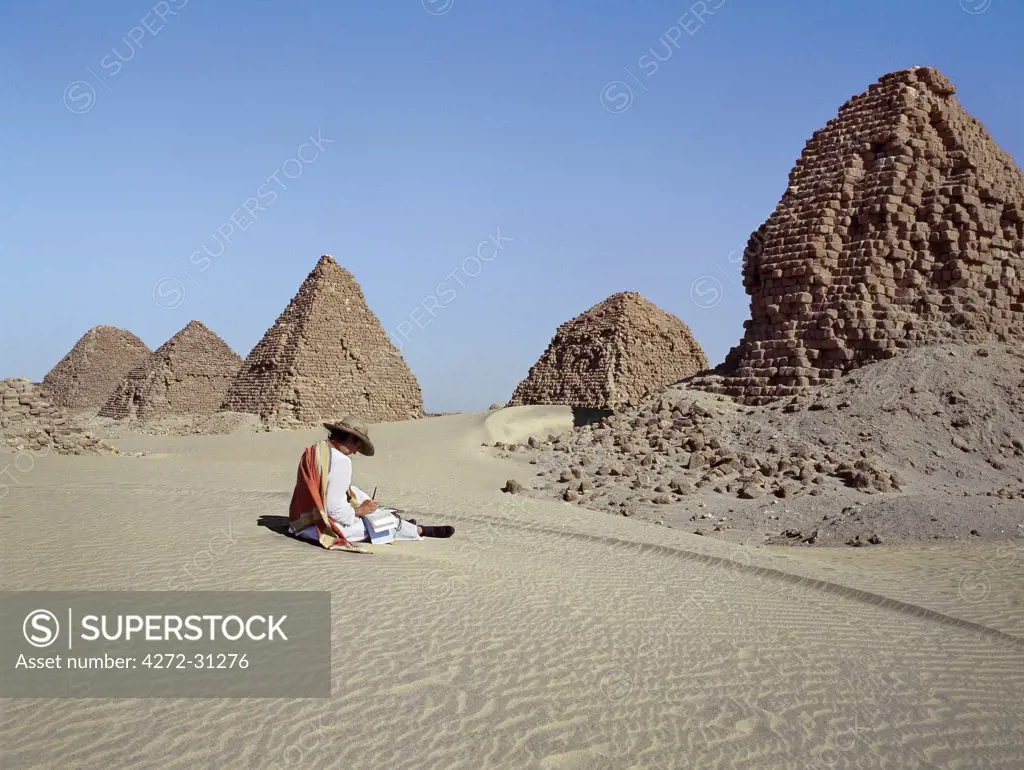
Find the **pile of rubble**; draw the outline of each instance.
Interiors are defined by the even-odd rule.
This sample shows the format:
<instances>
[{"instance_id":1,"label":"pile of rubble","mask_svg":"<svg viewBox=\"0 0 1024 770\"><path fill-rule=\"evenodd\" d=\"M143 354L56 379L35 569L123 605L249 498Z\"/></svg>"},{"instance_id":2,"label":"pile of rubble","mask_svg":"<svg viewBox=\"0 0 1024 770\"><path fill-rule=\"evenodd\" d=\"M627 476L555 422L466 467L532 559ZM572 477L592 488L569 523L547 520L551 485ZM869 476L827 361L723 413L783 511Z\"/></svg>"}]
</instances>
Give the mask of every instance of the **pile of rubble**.
<instances>
[{"instance_id":1,"label":"pile of rubble","mask_svg":"<svg viewBox=\"0 0 1024 770\"><path fill-rule=\"evenodd\" d=\"M11 378L0 380L0 448L12 451L28 451L39 453L54 451L60 454L113 454L117 451L75 423L66 410L51 403L45 391L26 379Z\"/></svg>"},{"instance_id":2,"label":"pile of rubble","mask_svg":"<svg viewBox=\"0 0 1024 770\"><path fill-rule=\"evenodd\" d=\"M790 500L807 496L866 494L974 496L1024 499L1024 352L1013 346L991 343L983 345L942 345L915 349L900 357L859 369L841 380L769 406L744 406L726 397L697 390L686 384L670 387L633 412L617 414L563 436L533 437L526 444L498 446L509 455L528 458L536 474L523 491L626 515L692 509L715 496L734 500Z\"/></svg>"}]
</instances>

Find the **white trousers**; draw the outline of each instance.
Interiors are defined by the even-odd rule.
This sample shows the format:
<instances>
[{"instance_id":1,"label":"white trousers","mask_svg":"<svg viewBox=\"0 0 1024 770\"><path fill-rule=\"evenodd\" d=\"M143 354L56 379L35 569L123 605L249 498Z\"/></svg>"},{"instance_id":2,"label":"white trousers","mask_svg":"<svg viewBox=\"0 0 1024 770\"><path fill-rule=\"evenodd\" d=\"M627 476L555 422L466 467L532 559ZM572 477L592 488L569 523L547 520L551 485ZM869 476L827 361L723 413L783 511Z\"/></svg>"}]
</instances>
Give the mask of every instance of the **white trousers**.
<instances>
[{"instance_id":1,"label":"white trousers","mask_svg":"<svg viewBox=\"0 0 1024 770\"><path fill-rule=\"evenodd\" d=\"M422 536L418 534L417 526L401 518L399 528L395 534L395 540L410 541L422 540ZM352 531L355 527L345 527L344 531L347 539L351 542L367 542L369 539L364 526L361 534L357 531ZM296 533L298 537L314 542L318 542L316 525L310 525ZM363 525L361 517L355 524Z\"/></svg>"},{"instance_id":2,"label":"white trousers","mask_svg":"<svg viewBox=\"0 0 1024 770\"><path fill-rule=\"evenodd\" d=\"M417 525L412 524L404 519L400 519L400 525L395 534L395 540L407 540L409 541L422 540L422 536L418 534L418 530Z\"/></svg>"}]
</instances>

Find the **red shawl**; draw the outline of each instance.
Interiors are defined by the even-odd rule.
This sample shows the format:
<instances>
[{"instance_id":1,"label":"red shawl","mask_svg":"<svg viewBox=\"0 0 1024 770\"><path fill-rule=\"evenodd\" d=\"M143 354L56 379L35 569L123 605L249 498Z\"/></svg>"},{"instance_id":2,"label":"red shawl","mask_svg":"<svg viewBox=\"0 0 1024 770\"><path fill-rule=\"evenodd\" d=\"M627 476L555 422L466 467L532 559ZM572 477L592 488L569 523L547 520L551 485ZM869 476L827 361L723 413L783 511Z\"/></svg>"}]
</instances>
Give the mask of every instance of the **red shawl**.
<instances>
[{"instance_id":1,"label":"red shawl","mask_svg":"<svg viewBox=\"0 0 1024 770\"><path fill-rule=\"evenodd\" d=\"M297 533L311 525L316 525L319 543L325 548L351 550L361 552L368 552L349 542L345 537L340 526L328 516L325 506L330 465L330 444L326 441L322 441L305 449L299 463L296 482L289 508L289 528L292 533Z\"/></svg>"}]
</instances>

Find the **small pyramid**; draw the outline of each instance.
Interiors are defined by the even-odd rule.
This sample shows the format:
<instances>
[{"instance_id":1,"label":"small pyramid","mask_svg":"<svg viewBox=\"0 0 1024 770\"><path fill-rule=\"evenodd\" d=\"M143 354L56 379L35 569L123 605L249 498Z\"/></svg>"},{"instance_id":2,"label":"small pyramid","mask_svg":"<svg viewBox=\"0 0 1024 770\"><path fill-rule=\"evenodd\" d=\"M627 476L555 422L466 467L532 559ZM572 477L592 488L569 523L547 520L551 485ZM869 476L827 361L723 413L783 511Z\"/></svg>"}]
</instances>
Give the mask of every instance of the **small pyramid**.
<instances>
[{"instance_id":1,"label":"small pyramid","mask_svg":"<svg viewBox=\"0 0 1024 770\"><path fill-rule=\"evenodd\" d=\"M241 358L215 334L199 321L193 320L125 376L99 412L100 416L121 419L128 418L146 421L162 417L202 415L216 412L228 387L241 364Z\"/></svg>"},{"instance_id":2,"label":"small pyramid","mask_svg":"<svg viewBox=\"0 0 1024 770\"><path fill-rule=\"evenodd\" d=\"M559 327L547 349L513 393L509 406L533 404L561 404L584 408L617 409L638 401L655 390L708 368L707 358L686 324L676 317L662 310L634 291L615 294Z\"/></svg>"},{"instance_id":3,"label":"small pyramid","mask_svg":"<svg viewBox=\"0 0 1024 770\"><path fill-rule=\"evenodd\" d=\"M976 341L986 337L1008 342L1024 340L1024 174L958 101L952 84L934 68L917 67L885 75L865 92L850 98L827 125L814 133L789 176L789 186L769 219L751 236L744 254L743 277L751 303L743 337L713 376L697 378L693 385L759 405L829 381L855 368L896 355L900 349L950 341Z\"/></svg>"},{"instance_id":4,"label":"small pyramid","mask_svg":"<svg viewBox=\"0 0 1024 770\"><path fill-rule=\"evenodd\" d=\"M323 255L296 295L246 358L223 402L223 410L258 414L268 423L280 426L316 424L322 420L348 414L372 423L423 417L422 393L417 381L375 314L369 308L358 284L351 273L337 264L331 256Z\"/></svg>"},{"instance_id":5,"label":"small pyramid","mask_svg":"<svg viewBox=\"0 0 1024 770\"><path fill-rule=\"evenodd\" d=\"M128 331L107 325L99 325L87 331L64 357L44 377L43 382L51 403L76 411L98 409L103 405L125 375L152 352L137 336Z\"/></svg>"}]
</instances>

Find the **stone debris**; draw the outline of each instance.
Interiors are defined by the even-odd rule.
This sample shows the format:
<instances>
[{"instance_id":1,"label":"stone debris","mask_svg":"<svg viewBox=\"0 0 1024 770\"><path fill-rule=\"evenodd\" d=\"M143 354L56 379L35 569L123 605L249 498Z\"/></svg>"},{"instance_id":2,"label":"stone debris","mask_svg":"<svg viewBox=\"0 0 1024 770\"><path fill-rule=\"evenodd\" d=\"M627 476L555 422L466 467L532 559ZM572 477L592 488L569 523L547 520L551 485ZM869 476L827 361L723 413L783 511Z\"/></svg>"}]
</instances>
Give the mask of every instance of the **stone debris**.
<instances>
[{"instance_id":1,"label":"stone debris","mask_svg":"<svg viewBox=\"0 0 1024 770\"><path fill-rule=\"evenodd\" d=\"M27 451L37 454L53 451L60 454L117 454L116 450L79 426L65 408L54 405L45 395L45 390L26 379L9 378L0 381L0 449L16 452Z\"/></svg>"},{"instance_id":2,"label":"stone debris","mask_svg":"<svg viewBox=\"0 0 1024 770\"><path fill-rule=\"evenodd\" d=\"M650 393L709 367L707 358L685 323L657 307L635 292L624 292L615 294L559 327L547 349L513 393L509 406L536 404L560 404L591 409L618 409L637 404Z\"/></svg>"},{"instance_id":3,"label":"stone debris","mask_svg":"<svg viewBox=\"0 0 1024 770\"><path fill-rule=\"evenodd\" d=\"M788 187L772 215L750 238L744 254L743 277L752 308L743 338L713 375L696 378L694 385L754 405L797 395L810 386L822 385L868 363L893 357L902 349L956 340L1021 342L1024 332L1024 174L958 101L949 80L932 68L916 67L888 74L842 106L837 116L811 137L790 176Z\"/></svg>"},{"instance_id":4,"label":"stone debris","mask_svg":"<svg viewBox=\"0 0 1024 770\"><path fill-rule=\"evenodd\" d=\"M241 358L215 334L199 321L193 320L125 376L117 388L98 413L99 417L148 421L164 418L211 414L220 406L228 386L241 364Z\"/></svg>"},{"instance_id":5,"label":"stone debris","mask_svg":"<svg viewBox=\"0 0 1024 770\"><path fill-rule=\"evenodd\" d=\"M150 349L137 337L129 331L106 325L99 325L87 331L64 357L44 376L43 383L51 403L75 411L97 410L102 407L125 375L152 353Z\"/></svg>"},{"instance_id":6,"label":"stone debris","mask_svg":"<svg viewBox=\"0 0 1024 770\"><path fill-rule=\"evenodd\" d=\"M971 356L971 346L954 344L916 348L902 356L862 368L813 391L808 397L752 408L681 382L651 397L636 410L608 415L602 421L521 449L540 469L525 493L575 502L596 509L625 508L651 515L664 506L690 515L710 499L734 499L753 507L830 496L804 508L831 511L837 500L858 496L900 497L937 491L945 496L969 494L1009 500L1024 496L1024 488L1014 482L1024 479L1024 351L1001 343L990 343L991 356ZM770 542L843 543L814 532L801 538L779 537ZM858 525L856 507L843 509L843 532ZM970 442L975 451L966 453L952 447L953 435ZM873 533L865 532L862 540L868 544ZM907 514L920 518L916 506Z\"/></svg>"},{"instance_id":7,"label":"stone debris","mask_svg":"<svg viewBox=\"0 0 1024 770\"><path fill-rule=\"evenodd\" d=\"M281 428L319 424L322 420L348 414L373 423L424 417L421 387L367 302L352 274L337 264L331 256L324 254L280 316L246 358L221 404L224 410L259 414L267 423Z\"/></svg>"}]
</instances>

